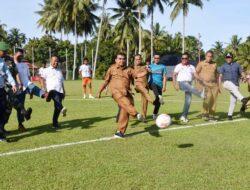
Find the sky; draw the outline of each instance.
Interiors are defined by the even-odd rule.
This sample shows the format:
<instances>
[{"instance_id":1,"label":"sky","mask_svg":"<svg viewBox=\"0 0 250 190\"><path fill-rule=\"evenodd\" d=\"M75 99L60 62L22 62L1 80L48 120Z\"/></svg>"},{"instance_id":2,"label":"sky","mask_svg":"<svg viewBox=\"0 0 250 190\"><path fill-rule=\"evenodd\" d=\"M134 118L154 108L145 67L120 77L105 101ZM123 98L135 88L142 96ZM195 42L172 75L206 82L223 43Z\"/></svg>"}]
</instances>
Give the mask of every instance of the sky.
<instances>
[{"instance_id":1,"label":"sky","mask_svg":"<svg viewBox=\"0 0 250 190\"><path fill-rule=\"evenodd\" d=\"M219 41L223 42L225 47L229 43L232 36L236 34L245 40L247 36L250 36L250 0L239 0L235 1L231 0L211 0L207 2L204 0L204 5L203 9L191 6L189 12L186 22L186 35L192 35L198 37L199 32L201 35L201 40L204 50L208 50L213 47L214 41ZM7 25L6 29L8 30L14 27L20 29L20 31L26 34L27 38L40 37L45 33L36 25L39 16L34 12L40 10L39 3L43 3L43 0L0 0L3 6L0 7L0 23L3 23ZM164 14L159 13L159 9L155 11L155 18L154 23L159 22L162 27L164 27L171 34L182 31L182 17L180 16L172 23L169 18L169 16L172 8L166 7ZM143 27L149 28L150 24L150 17L147 17L144 22ZM113 0L109 0L106 7L108 8L116 6ZM68 38L73 42L73 35ZM59 38L59 34L55 35ZM100 12L96 13L100 15ZM79 39L80 42L83 39Z\"/></svg>"}]
</instances>

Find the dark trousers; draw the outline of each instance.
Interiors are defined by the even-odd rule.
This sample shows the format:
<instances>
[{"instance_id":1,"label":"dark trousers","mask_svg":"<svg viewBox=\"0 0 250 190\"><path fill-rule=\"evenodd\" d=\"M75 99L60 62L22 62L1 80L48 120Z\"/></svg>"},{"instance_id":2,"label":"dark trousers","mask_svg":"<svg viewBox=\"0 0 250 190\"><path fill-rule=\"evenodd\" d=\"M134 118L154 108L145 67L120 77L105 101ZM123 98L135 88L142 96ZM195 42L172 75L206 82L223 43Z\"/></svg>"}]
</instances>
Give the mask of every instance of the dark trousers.
<instances>
[{"instance_id":1,"label":"dark trousers","mask_svg":"<svg viewBox=\"0 0 250 190\"><path fill-rule=\"evenodd\" d=\"M160 105L159 99L159 95L162 95L162 87L161 87L157 85L152 82L149 84L150 89L153 91L153 92L155 96L154 105L155 105L154 109L153 114L158 114L160 107L161 103Z\"/></svg>"},{"instance_id":2,"label":"dark trousers","mask_svg":"<svg viewBox=\"0 0 250 190\"><path fill-rule=\"evenodd\" d=\"M7 119L5 119L6 103L6 93L4 89L5 88L0 88L0 136L3 132L4 126L5 124L5 120Z\"/></svg>"},{"instance_id":3,"label":"dark trousers","mask_svg":"<svg viewBox=\"0 0 250 190\"><path fill-rule=\"evenodd\" d=\"M58 124L58 120L60 113L63 108L62 102L64 94L63 96L63 94L53 90L54 91L49 92L51 93L51 98L53 99L54 103L54 107L53 122L52 120L53 124L53 125L57 125Z\"/></svg>"},{"instance_id":4,"label":"dark trousers","mask_svg":"<svg viewBox=\"0 0 250 190\"><path fill-rule=\"evenodd\" d=\"M20 106L16 107L15 108L17 112L17 116L18 124L22 124L24 121L24 115L22 113L23 109L22 111L23 108ZM17 95L16 94L16 98L18 99L19 104L23 105L23 107L25 103L26 91L24 91L22 92Z\"/></svg>"}]
</instances>

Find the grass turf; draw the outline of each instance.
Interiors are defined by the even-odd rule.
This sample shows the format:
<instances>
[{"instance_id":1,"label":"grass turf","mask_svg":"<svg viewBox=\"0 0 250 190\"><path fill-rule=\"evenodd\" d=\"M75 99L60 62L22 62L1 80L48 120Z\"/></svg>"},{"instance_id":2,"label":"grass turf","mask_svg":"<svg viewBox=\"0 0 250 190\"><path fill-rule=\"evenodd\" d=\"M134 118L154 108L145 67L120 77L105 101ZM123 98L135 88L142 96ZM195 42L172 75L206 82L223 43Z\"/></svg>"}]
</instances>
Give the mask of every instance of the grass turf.
<instances>
[{"instance_id":1,"label":"grass turf","mask_svg":"<svg viewBox=\"0 0 250 190\"><path fill-rule=\"evenodd\" d=\"M1 174L0 189L172 189L233 189L250 189L250 161L249 120L239 122L227 123L201 127L159 132L151 119L152 106L149 106L148 123L140 123L131 119L127 132L127 138L123 140L116 140L77 145L73 146L8 156L0 157L1 164L0 168ZM11 143L0 143L0 153L7 152L78 141L95 139L103 137L109 137L113 135L116 129L115 119L114 117L117 111L117 106L108 95L99 100L81 100L81 81L66 81L66 87L67 95L64 104L68 109L68 115L64 118L60 117L61 129L55 130L51 128L51 121L53 110L53 103L48 103L37 98L29 100L27 95L26 106L31 106L34 110L30 121L24 123L28 130L24 133L18 133L15 113L14 109L11 119L6 128L13 132L8 137ZM167 91L164 96L166 103L161 109L161 113L169 113L174 121L171 127L186 126L177 121L183 105L184 97L183 93L174 91L169 81ZM190 111L190 120L189 125L204 123L200 118L201 103L198 98L194 97ZM219 97L218 103L217 114L222 121L226 118L229 101L228 93L224 91ZM140 97L136 94L135 99L136 107L140 109ZM94 93L102 81L94 81ZM240 105L238 105L235 114L235 118L241 118L238 112ZM241 87L243 94L247 95L246 86ZM247 112L244 117L250 117Z\"/></svg>"}]
</instances>

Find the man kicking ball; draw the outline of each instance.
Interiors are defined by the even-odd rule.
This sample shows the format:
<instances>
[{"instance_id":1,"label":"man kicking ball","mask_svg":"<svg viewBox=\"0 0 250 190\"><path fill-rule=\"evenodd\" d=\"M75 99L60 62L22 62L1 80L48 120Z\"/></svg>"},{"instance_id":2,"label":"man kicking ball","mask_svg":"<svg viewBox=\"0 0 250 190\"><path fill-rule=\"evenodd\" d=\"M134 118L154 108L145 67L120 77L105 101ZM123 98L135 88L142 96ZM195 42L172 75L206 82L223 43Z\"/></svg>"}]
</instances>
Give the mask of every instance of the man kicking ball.
<instances>
[{"instance_id":1,"label":"man kicking ball","mask_svg":"<svg viewBox=\"0 0 250 190\"><path fill-rule=\"evenodd\" d=\"M132 69L125 66L125 54L121 53L119 53L116 58L115 60L115 64L111 65L106 74L104 83L103 84L100 88L97 97L100 98L101 96L102 91L106 88L107 85L109 85L112 96L115 101L116 101L120 108L120 110L118 122L118 129L116 133L115 132L115 137L122 138L124 138L124 134L127 128L130 114L133 117L137 117L137 119L141 121L142 117L136 110L134 106L134 101L130 91L130 85L133 79L132 74Z\"/></svg>"}]
</instances>

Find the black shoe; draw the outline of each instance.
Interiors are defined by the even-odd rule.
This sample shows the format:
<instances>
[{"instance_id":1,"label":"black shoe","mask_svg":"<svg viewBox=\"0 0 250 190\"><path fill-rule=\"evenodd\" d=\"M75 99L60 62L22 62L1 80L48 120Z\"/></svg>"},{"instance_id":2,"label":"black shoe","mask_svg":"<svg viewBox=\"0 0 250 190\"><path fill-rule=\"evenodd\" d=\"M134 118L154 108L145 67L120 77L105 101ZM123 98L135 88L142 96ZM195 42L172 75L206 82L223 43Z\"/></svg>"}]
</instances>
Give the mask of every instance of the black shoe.
<instances>
[{"instance_id":1,"label":"black shoe","mask_svg":"<svg viewBox=\"0 0 250 190\"><path fill-rule=\"evenodd\" d=\"M25 114L23 114L26 120L29 120L31 117L32 112L32 108L29 107L24 113Z\"/></svg>"},{"instance_id":2,"label":"black shoe","mask_svg":"<svg viewBox=\"0 0 250 190\"><path fill-rule=\"evenodd\" d=\"M233 120L233 117L229 115L228 116L228 120L231 121Z\"/></svg>"},{"instance_id":3,"label":"black shoe","mask_svg":"<svg viewBox=\"0 0 250 190\"><path fill-rule=\"evenodd\" d=\"M7 142L7 141L6 137L4 133L0 133L0 142Z\"/></svg>"},{"instance_id":4,"label":"black shoe","mask_svg":"<svg viewBox=\"0 0 250 190\"><path fill-rule=\"evenodd\" d=\"M117 131L114 135L114 137L119 138L124 138L124 135L119 131Z\"/></svg>"},{"instance_id":5,"label":"black shoe","mask_svg":"<svg viewBox=\"0 0 250 190\"><path fill-rule=\"evenodd\" d=\"M60 128L59 124L53 124L53 128L58 129Z\"/></svg>"},{"instance_id":6,"label":"black shoe","mask_svg":"<svg viewBox=\"0 0 250 190\"><path fill-rule=\"evenodd\" d=\"M27 131L26 130L26 129L23 124L19 124L18 127L18 131L23 132Z\"/></svg>"},{"instance_id":7,"label":"black shoe","mask_svg":"<svg viewBox=\"0 0 250 190\"><path fill-rule=\"evenodd\" d=\"M247 106L242 105L240 109L240 111L241 113L245 113L246 107Z\"/></svg>"},{"instance_id":8,"label":"black shoe","mask_svg":"<svg viewBox=\"0 0 250 190\"><path fill-rule=\"evenodd\" d=\"M242 109L242 112L245 112L246 106L248 102L250 99L250 97L245 97L247 98L244 98L241 100L242 104L241 111ZM243 111L243 110L244 110L245 111Z\"/></svg>"}]
</instances>

